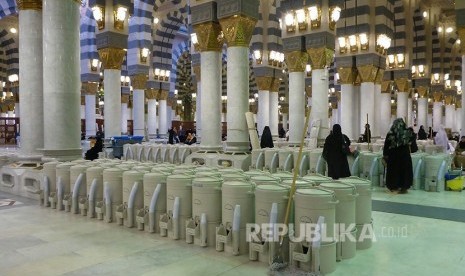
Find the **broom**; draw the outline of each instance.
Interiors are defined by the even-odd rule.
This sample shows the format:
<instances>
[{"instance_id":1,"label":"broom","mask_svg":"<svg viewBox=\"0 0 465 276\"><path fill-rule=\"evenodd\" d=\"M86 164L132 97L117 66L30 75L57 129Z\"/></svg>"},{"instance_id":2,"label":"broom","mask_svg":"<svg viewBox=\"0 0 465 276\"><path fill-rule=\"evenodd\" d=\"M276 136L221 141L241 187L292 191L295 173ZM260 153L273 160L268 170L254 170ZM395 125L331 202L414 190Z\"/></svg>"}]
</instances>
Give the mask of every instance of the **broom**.
<instances>
[{"instance_id":1,"label":"broom","mask_svg":"<svg viewBox=\"0 0 465 276\"><path fill-rule=\"evenodd\" d=\"M309 122L310 114L310 108L306 115L305 125L304 125L300 142L298 156L297 160L297 164L294 169L292 183L288 200L287 207L285 215L284 224L287 225L289 221L289 219L292 203L293 198L296 188L296 181L299 174L299 165L301 161L303 149L304 141ZM270 268L273 271L283 269L288 265L284 261L282 250L282 247L284 239L284 234L280 238L279 244L277 250Z\"/></svg>"}]
</instances>

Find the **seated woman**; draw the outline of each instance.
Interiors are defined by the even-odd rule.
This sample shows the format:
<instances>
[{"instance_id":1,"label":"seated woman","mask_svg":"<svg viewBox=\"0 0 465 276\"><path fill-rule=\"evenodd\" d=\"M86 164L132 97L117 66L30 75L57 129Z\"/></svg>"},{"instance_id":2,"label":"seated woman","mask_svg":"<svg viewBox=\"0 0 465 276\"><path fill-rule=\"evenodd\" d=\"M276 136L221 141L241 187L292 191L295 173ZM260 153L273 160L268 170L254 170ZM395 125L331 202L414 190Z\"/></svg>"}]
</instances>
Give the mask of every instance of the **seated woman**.
<instances>
[{"instance_id":1,"label":"seated woman","mask_svg":"<svg viewBox=\"0 0 465 276\"><path fill-rule=\"evenodd\" d=\"M97 136L95 145L85 153L85 159L88 160L93 160L98 159L98 155L100 151L101 153L103 149L103 141L101 137L98 137Z\"/></svg>"},{"instance_id":2,"label":"seated woman","mask_svg":"<svg viewBox=\"0 0 465 276\"><path fill-rule=\"evenodd\" d=\"M190 145L195 144L197 142L196 139L195 135L193 133L189 132L185 141L185 144Z\"/></svg>"}]
</instances>

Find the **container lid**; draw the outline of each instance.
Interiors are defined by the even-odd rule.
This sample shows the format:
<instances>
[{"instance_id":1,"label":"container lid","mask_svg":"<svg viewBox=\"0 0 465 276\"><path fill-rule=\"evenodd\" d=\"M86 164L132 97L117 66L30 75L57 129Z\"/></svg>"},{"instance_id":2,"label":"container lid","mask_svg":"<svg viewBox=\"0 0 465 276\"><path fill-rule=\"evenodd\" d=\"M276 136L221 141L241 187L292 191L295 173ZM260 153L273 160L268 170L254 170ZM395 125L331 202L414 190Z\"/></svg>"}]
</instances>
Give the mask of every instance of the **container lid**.
<instances>
[{"instance_id":1,"label":"container lid","mask_svg":"<svg viewBox=\"0 0 465 276\"><path fill-rule=\"evenodd\" d=\"M305 186L312 185L312 183L308 181L301 179L297 179L296 181L296 185L297 187L301 186ZM283 180L282 183L283 185L291 187L292 185L293 180L291 179L286 179L288 180Z\"/></svg>"},{"instance_id":2,"label":"container lid","mask_svg":"<svg viewBox=\"0 0 465 276\"><path fill-rule=\"evenodd\" d=\"M279 181L279 179L275 177L273 177L269 175L255 175L257 176L252 176L251 179L255 181L269 182L278 181Z\"/></svg>"},{"instance_id":3,"label":"container lid","mask_svg":"<svg viewBox=\"0 0 465 276\"><path fill-rule=\"evenodd\" d=\"M315 196L319 196L332 197L333 195L333 193L332 192L314 188L303 188L299 189L296 189L296 194L308 196L307 195Z\"/></svg>"},{"instance_id":4,"label":"container lid","mask_svg":"<svg viewBox=\"0 0 465 276\"><path fill-rule=\"evenodd\" d=\"M348 178L344 178L338 179L338 181L343 183L357 185L366 185L371 186L371 182L367 180L355 177L350 177Z\"/></svg>"},{"instance_id":5,"label":"container lid","mask_svg":"<svg viewBox=\"0 0 465 276\"><path fill-rule=\"evenodd\" d=\"M253 184L249 182L243 181L225 181L223 184L223 186L238 187L253 187Z\"/></svg>"},{"instance_id":6,"label":"container lid","mask_svg":"<svg viewBox=\"0 0 465 276\"><path fill-rule=\"evenodd\" d=\"M332 182L324 182L326 183L321 183L320 186L325 188L339 190L353 190L354 187L351 185L346 183Z\"/></svg>"},{"instance_id":7,"label":"container lid","mask_svg":"<svg viewBox=\"0 0 465 276\"><path fill-rule=\"evenodd\" d=\"M103 172L123 172L121 169L117 168L108 168L103 170L105 171Z\"/></svg>"},{"instance_id":8,"label":"container lid","mask_svg":"<svg viewBox=\"0 0 465 276\"><path fill-rule=\"evenodd\" d=\"M62 169L69 168L76 165L75 163L67 162L63 163L61 163L56 166L57 169Z\"/></svg>"},{"instance_id":9,"label":"container lid","mask_svg":"<svg viewBox=\"0 0 465 276\"><path fill-rule=\"evenodd\" d=\"M202 177L200 178L194 178L192 182L193 186L201 187L204 186L221 186L222 182L222 180L218 178L206 177Z\"/></svg>"},{"instance_id":10,"label":"container lid","mask_svg":"<svg viewBox=\"0 0 465 276\"><path fill-rule=\"evenodd\" d=\"M193 176L185 174L172 174L174 175L170 175L169 174L168 179L182 179L189 180L193 179Z\"/></svg>"},{"instance_id":11,"label":"container lid","mask_svg":"<svg viewBox=\"0 0 465 276\"><path fill-rule=\"evenodd\" d=\"M331 179L327 177L322 175L316 174L310 174L312 175L307 175L303 177L304 180L317 181L317 182L320 181L328 181Z\"/></svg>"},{"instance_id":12,"label":"container lid","mask_svg":"<svg viewBox=\"0 0 465 276\"><path fill-rule=\"evenodd\" d=\"M287 190L289 190L289 187L278 185L260 185L256 187L256 190L268 191L277 192L281 192Z\"/></svg>"},{"instance_id":13,"label":"container lid","mask_svg":"<svg viewBox=\"0 0 465 276\"><path fill-rule=\"evenodd\" d=\"M267 175L265 172L258 170L252 170L244 172L244 174L251 176L254 176Z\"/></svg>"},{"instance_id":14,"label":"container lid","mask_svg":"<svg viewBox=\"0 0 465 276\"><path fill-rule=\"evenodd\" d=\"M291 179L293 178L293 174L289 173L285 173L283 172L281 173L276 173L272 174L272 177L276 177L282 179L280 180Z\"/></svg>"}]
</instances>

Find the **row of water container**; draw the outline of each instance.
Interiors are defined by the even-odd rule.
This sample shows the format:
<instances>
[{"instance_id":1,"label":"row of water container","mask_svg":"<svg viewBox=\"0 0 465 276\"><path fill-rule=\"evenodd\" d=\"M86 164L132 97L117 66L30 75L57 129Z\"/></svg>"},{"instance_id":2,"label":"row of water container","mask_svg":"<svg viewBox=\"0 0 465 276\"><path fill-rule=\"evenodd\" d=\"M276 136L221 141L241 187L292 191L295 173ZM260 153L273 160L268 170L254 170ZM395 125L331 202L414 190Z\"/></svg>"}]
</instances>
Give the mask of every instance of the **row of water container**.
<instances>
[{"instance_id":1,"label":"row of water container","mask_svg":"<svg viewBox=\"0 0 465 276\"><path fill-rule=\"evenodd\" d=\"M237 169L222 169L202 166L144 163L114 160L99 160L90 162L78 160L73 162L56 162L44 163L43 205L102 220L159 234L175 240L179 239L202 246L213 246L218 251L226 251L236 255L249 253L250 260L271 262L276 253L278 242L265 239L267 232L256 228L247 235L247 224L259 225L283 223L293 174L284 172L272 174L257 170L244 172ZM371 239L338 241L340 235L351 234L356 235L364 227L371 224L371 186L369 182L356 178L348 178L335 182L321 175L308 175L298 179L291 219L296 230L296 236L300 236L301 225L324 219L328 241L322 241L317 251L308 240L295 242L286 235L284 255L286 259L308 271L315 267L314 262L318 259L322 273L328 273L335 270L336 260L347 259L355 256L355 250L371 247ZM258 237L248 242L246 237ZM339 228L340 223L350 227ZM315 252L319 254L319 258L314 257Z\"/></svg>"},{"instance_id":2,"label":"row of water container","mask_svg":"<svg viewBox=\"0 0 465 276\"><path fill-rule=\"evenodd\" d=\"M379 139L381 140L376 140L373 144L363 143L352 143L351 146L352 150L357 150L361 152L371 152L378 153L383 151L384 144L385 140ZM428 154L436 154L445 153L444 147L439 145L435 145L433 140L418 140L416 141L418 148L418 152L422 152ZM455 141L449 141L455 149L457 142Z\"/></svg>"},{"instance_id":3,"label":"row of water container","mask_svg":"<svg viewBox=\"0 0 465 276\"><path fill-rule=\"evenodd\" d=\"M194 145L189 145L177 144L173 145L169 144L141 143L143 144L125 144L123 147L123 160L131 160L145 162L166 163L179 164L184 163L187 156L194 152L198 151L198 146Z\"/></svg>"},{"instance_id":4,"label":"row of water container","mask_svg":"<svg viewBox=\"0 0 465 276\"><path fill-rule=\"evenodd\" d=\"M314 149L306 148L303 149L301 162L297 165L299 148L283 147L285 148L268 148L252 150L252 154L251 169L264 170L273 173L280 171L292 171L295 167L299 168L300 176L302 176L313 173L325 174L326 170L326 162L322 156L323 149L321 148Z\"/></svg>"}]
</instances>

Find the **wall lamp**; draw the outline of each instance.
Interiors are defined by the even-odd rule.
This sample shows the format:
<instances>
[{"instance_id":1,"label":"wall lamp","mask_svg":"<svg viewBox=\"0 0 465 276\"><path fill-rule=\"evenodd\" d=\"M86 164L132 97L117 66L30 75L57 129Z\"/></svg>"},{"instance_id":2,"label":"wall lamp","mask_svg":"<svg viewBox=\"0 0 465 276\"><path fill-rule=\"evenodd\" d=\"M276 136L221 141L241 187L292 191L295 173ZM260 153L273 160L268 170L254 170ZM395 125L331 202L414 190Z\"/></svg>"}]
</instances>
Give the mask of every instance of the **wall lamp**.
<instances>
[{"instance_id":1,"label":"wall lamp","mask_svg":"<svg viewBox=\"0 0 465 276\"><path fill-rule=\"evenodd\" d=\"M98 29L99 30L101 30L105 28L105 10L103 6L95 5L92 9L93 16L97 23Z\"/></svg>"},{"instance_id":2,"label":"wall lamp","mask_svg":"<svg viewBox=\"0 0 465 276\"><path fill-rule=\"evenodd\" d=\"M118 30L123 30L124 28L124 22L126 18L128 9L119 5L114 12L114 28Z\"/></svg>"}]
</instances>

